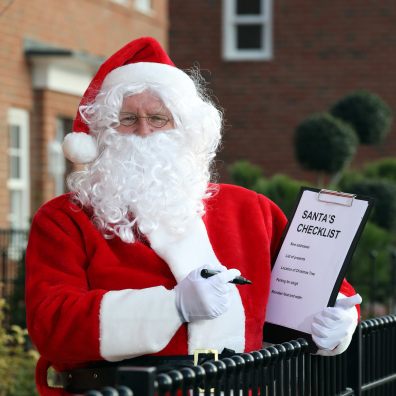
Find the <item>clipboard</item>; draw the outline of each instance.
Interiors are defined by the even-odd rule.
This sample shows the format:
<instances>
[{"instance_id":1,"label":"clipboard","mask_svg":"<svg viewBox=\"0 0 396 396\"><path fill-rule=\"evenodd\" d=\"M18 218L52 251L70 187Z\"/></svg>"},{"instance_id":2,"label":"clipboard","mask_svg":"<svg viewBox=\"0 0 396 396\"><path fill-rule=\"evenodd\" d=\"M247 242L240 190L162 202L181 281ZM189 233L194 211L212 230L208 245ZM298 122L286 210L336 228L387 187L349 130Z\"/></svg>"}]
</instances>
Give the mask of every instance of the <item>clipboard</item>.
<instances>
[{"instance_id":1,"label":"clipboard","mask_svg":"<svg viewBox=\"0 0 396 396\"><path fill-rule=\"evenodd\" d=\"M313 316L327 306L334 306L336 299L347 269L370 213L374 202L372 198L331 190L302 187L295 205L291 218L286 227L272 267L270 289L264 333L264 342L279 343L304 337L309 343L309 351L313 353L318 350L310 335L310 326Z\"/></svg>"}]
</instances>

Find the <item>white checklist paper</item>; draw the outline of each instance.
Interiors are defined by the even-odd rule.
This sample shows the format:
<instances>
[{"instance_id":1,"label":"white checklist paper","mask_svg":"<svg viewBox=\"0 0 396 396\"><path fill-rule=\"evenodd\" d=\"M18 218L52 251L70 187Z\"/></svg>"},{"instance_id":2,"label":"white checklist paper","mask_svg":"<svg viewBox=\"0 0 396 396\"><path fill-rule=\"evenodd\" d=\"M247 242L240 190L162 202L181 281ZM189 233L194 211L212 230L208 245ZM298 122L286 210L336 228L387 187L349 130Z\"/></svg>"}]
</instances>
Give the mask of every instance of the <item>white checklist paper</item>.
<instances>
[{"instance_id":1,"label":"white checklist paper","mask_svg":"<svg viewBox=\"0 0 396 396\"><path fill-rule=\"evenodd\" d=\"M348 254L369 206L369 201L345 195L345 197L335 192L320 192L307 189L302 192L300 200L280 249L272 270L266 322L310 334L311 324L313 316L327 306L335 284L345 263Z\"/></svg>"}]
</instances>

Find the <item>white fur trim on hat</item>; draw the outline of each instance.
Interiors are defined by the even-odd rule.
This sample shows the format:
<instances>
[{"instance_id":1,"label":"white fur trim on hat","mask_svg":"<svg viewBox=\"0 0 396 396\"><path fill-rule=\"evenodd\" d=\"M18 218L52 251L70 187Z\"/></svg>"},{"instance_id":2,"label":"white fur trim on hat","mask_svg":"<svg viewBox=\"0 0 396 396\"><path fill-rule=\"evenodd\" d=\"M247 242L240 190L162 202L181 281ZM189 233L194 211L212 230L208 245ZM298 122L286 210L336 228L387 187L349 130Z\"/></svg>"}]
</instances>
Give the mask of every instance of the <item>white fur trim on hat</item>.
<instances>
[{"instance_id":1,"label":"white fur trim on hat","mask_svg":"<svg viewBox=\"0 0 396 396\"><path fill-rule=\"evenodd\" d=\"M197 91L193 80L184 72L176 67L165 64L150 62L140 62L119 67L110 72L103 81L102 88L104 91L112 87L121 84L146 83L154 84L158 83L159 84L182 93L185 95L197 95Z\"/></svg>"},{"instance_id":2,"label":"white fur trim on hat","mask_svg":"<svg viewBox=\"0 0 396 396\"><path fill-rule=\"evenodd\" d=\"M73 132L66 135L63 142L62 147L64 155L68 159L72 162L78 164L86 164L96 159L98 155L98 152L96 140L90 135L86 133L82 132Z\"/></svg>"}]
</instances>

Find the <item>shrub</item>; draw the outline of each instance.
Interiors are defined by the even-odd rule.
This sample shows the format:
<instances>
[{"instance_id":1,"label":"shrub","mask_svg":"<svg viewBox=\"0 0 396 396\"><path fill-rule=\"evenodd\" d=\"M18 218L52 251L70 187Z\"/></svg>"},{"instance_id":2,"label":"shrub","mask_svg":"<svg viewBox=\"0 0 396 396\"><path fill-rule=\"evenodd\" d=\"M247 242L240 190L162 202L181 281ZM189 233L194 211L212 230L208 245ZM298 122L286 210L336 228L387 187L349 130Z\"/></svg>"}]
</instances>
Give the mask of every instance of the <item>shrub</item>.
<instances>
[{"instance_id":1,"label":"shrub","mask_svg":"<svg viewBox=\"0 0 396 396\"><path fill-rule=\"evenodd\" d=\"M346 164L350 162L356 151L358 141L355 132L349 125L327 113L320 113L309 117L298 126L295 133L295 147L297 159L304 168L310 170L322 171L328 174L335 174L344 168Z\"/></svg>"},{"instance_id":2,"label":"shrub","mask_svg":"<svg viewBox=\"0 0 396 396\"><path fill-rule=\"evenodd\" d=\"M390 255L392 243L395 238L393 235L368 221L359 241L348 272L347 277L355 287L358 293L362 295L363 299L363 304L371 299L374 290L377 302L386 302L393 291L394 285L390 283L391 262ZM376 281L374 285L373 272L373 259L371 255L375 251L375 275ZM375 290L371 289L375 286Z\"/></svg>"},{"instance_id":3,"label":"shrub","mask_svg":"<svg viewBox=\"0 0 396 396\"><path fill-rule=\"evenodd\" d=\"M381 98L374 94L364 90L359 90L347 95L329 109L332 115L343 120L353 126L362 144L378 144L383 140L390 130L392 120L392 116L390 108Z\"/></svg>"},{"instance_id":4,"label":"shrub","mask_svg":"<svg viewBox=\"0 0 396 396\"><path fill-rule=\"evenodd\" d=\"M276 203L284 212L288 217L292 214L298 195L302 186L307 186L310 184L307 182L303 182L294 180L285 175L278 174L273 176L272 179L266 181L265 183L261 180L254 186L254 190L265 195Z\"/></svg>"},{"instance_id":5,"label":"shrub","mask_svg":"<svg viewBox=\"0 0 396 396\"><path fill-rule=\"evenodd\" d=\"M372 179L361 179L360 181L352 182L344 185L343 191L371 197L375 199L373 211L371 217L372 221L379 226L391 231L396 231L396 185L388 180Z\"/></svg>"},{"instance_id":6,"label":"shrub","mask_svg":"<svg viewBox=\"0 0 396 396\"><path fill-rule=\"evenodd\" d=\"M232 179L235 184L248 188L252 188L263 175L263 173L260 167L253 164L248 161L244 160L236 161L236 162L230 166L230 174Z\"/></svg>"},{"instance_id":7,"label":"shrub","mask_svg":"<svg viewBox=\"0 0 396 396\"><path fill-rule=\"evenodd\" d=\"M31 349L26 349L27 341L27 331L18 326L13 325L8 332L5 330L4 323L5 300L0 300L0 389L0 396L30 396L37 395L34 378L35 367L38 357L38 353Z\"/></svg>"},{"instance_id":8,"label":"shrub","mask_svg":"<svg viewBox=\"0 0 396 396\"><path fill-rule=\"evenodd\" d=\"M364 180L364 178L361 172L355 171L347 171L342 174L342 175L336 187L332 188L334 189L343 191L350 190L351 185L353 185L360 182L360 181Z\"/></svg>"},{"instance_id":9,"label":"shrub","mask_svg":"<svg viewBox=\"0 0 396 396\"><path fill-rule=\"evenodd\" d=\"M368 177L371 178L387 179L396 183L396 158L385 158L366 165L363 170L363 174Z\"/></svg>"}]
</instances>

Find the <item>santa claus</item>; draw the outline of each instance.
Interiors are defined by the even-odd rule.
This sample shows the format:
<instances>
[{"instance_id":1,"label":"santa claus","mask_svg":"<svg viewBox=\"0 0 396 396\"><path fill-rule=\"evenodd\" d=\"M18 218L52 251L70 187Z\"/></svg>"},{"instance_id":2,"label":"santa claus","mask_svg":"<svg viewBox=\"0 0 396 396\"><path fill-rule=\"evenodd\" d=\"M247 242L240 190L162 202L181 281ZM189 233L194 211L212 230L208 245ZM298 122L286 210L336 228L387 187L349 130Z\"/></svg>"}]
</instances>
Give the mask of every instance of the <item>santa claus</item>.
<instances>
[{"instance_id":1,"label":"santa claus","mask_svg":"<svg viewBox=\"0 0 396 396\"><path fill-rule=\"evenodd\" d=\"M239 187L210 183L212 162L221 139L222 114L206 96L198 78L187 74L175 66L157 42L151 38L141 38L128 44L108 59L100 68L83 97L74 124L74 132L65 137L64 154L73 162L87 164L84 170L71 174L68 181L71 192L56 198L42 206L34 217L27 251L26 292L28 330L41 355L37 371L37 383L41 395L62 394L63 390L49 388L45 380L48 366L64 372L100 361L121 361L139 356L156 355L165 356L190 355L197 349L215 349L221 352L225 348L240 352L260 349L269 290L271 263L286 223L286 218L279 208L266 197ZM322 354L338 354L347 348L357 323L357 304L360 298L345 280L336 308L327 308L316 316L312 326L313 338ZM229 282L241 274L254 282L248 286L237 286ZM217 270L218 274L207 279L200 275L202 268Z\"/></svg>"}]
</instances>

